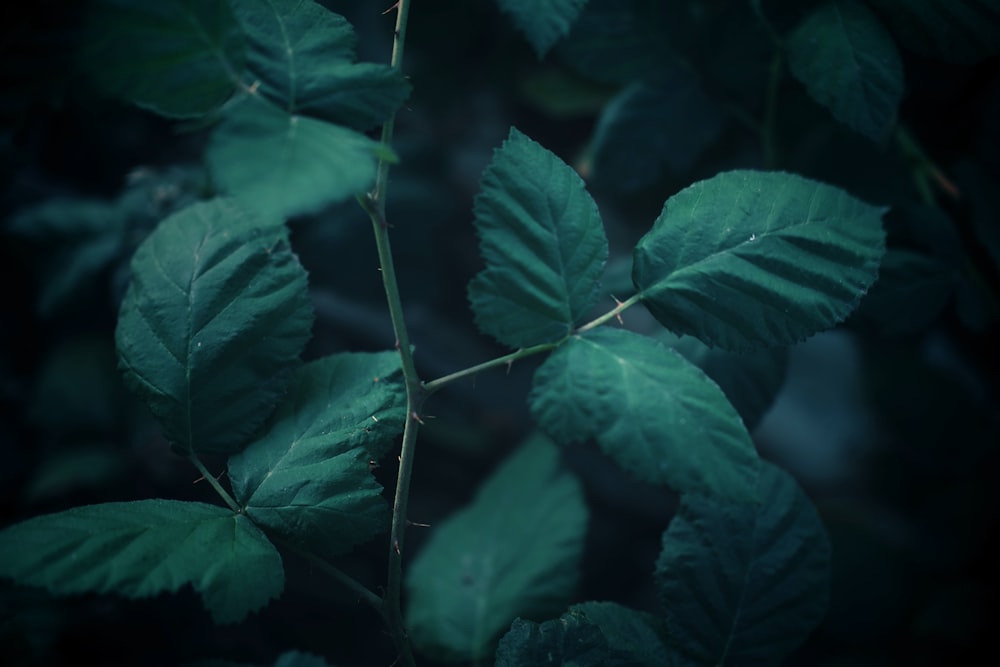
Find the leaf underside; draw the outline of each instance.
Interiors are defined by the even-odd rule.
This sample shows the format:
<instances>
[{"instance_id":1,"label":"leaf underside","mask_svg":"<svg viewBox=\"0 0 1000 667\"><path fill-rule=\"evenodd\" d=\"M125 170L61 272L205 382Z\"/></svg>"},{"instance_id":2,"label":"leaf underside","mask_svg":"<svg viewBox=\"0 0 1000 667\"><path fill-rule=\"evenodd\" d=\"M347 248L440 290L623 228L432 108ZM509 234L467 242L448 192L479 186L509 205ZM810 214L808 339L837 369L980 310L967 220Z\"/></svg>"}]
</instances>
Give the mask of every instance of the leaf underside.
<instances>
[{"instance_id":1,"label":"leaf underside","mask_svg":"<svg viewBox=\"0 0 1000 667\"><path fill-rule=\"evenodd\" d=\"M693 335L708 345L734 350L794 343L840 322L853 310L876 278L885 243L880 219L886 209L868 205L837 188L782 172L730 171L692 185L668 199L652 230L641 239L634 250L633 281L645 305L659 322L675 333Z\"/></svg>"},{"instance_id":2,"label":"leaf underside","mask_svg":"<svg viewBox=\"0 0 1000 667\"><path fill-rule=\"evenodd\" d=\"M483 175L481 189L475 200L475 217L485 269L469 283L469 299L480 329L513 348L558 341L566 336L588 313L595 303L609 248L597 207L585 189L582 179L564 162L514 128Z\"/></svg>"},{"instance_id":3,"label":"leaf underside","mask_svg":"<svg viewBox=\"0 0 1000 667\"><path fill-rule=\"evenodd\" d=\"M550 50L553 45L568 33L571 26L588 0L497 0L501 10L511 16L516 26L526 36L540 59Z\"/></svg>"},{"instance_id":4,"label":"leaf underside","mask_svg":"<svg viewBox=\"0 0 1000 667\"><path fill-rule=\"evenodd\" d=\"M31 519L0 531L0 575L22 584L43 587L55 594L66 595L88 592L114 593L130 598L145 598L164 592L175 592L188 583L199 593L216 623L236 623L282 593L284 572L280 555L260 530L248 518L221 507L201 503L166 500L145 500L85 506Z\"/></svg>"}]
</instances>

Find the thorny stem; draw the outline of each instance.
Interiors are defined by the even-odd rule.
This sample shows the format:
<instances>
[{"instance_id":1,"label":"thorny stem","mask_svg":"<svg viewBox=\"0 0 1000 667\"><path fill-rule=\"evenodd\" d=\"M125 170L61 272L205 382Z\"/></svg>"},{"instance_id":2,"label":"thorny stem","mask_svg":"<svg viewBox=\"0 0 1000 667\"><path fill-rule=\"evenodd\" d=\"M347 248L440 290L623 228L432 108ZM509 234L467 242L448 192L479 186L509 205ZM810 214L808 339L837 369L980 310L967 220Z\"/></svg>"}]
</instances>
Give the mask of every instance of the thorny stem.
<instances>
[{"instance_id":1,"label":"thorny stem","mask_svg":"<svg viewBox=\"0 0 1000 667\"><path fill-rule=\"evenodd\" d=\"M389 312L401 360L407 399L407 411L401 447L390 534L386 590L380 608L402 664L411 667L415 665L412 652L403 622L401 607L402 557L410 482L417 435L420 422L419 411L426 395L416 370L404 316L389 237L389 225L386 219L385 206L390 164L383 157L378 164L374 190L365 198L359 200L371 218ZM393 47L390 66L400 68L403 57L410 0L399 0L394 6L397 12ZM392 141L395 117L393 114L383 125L381 140L383 148L389 149Z\"/></svg>"},{"instance_id":2,"label":"thorny stem","mask_svg":"<svg viewBox=\"0 0 1000 667\"><path fill-rule=\"evenodd\" d=\"M207 481L224 501L230 509L239 514L242 510L229 493L224 489L215 476L210 473L194 452L189 452L188 457L189 461L194 465L201 474L203 479Z\"/></svg>"},{"instance_id":3,"label":"thorny stem","mask_svg":"<svg viewBox=\"0 0 1000 667\"><path fill-rule=\"evenodd\" d=\"M449 374L423 384L426 395L430 395L447 385L458 380L476 375L483 371L502 366L509 366L516 361L538 354L550 351L560 346L565 339L550 343L545 343L519 349L513 352L456 372ZM586 332L620 316L623 311L641 300L640 294L636 294L626 300L617 302L616 307L591 321L575 329L570 335Z\"/></svg>"}]
</instances>

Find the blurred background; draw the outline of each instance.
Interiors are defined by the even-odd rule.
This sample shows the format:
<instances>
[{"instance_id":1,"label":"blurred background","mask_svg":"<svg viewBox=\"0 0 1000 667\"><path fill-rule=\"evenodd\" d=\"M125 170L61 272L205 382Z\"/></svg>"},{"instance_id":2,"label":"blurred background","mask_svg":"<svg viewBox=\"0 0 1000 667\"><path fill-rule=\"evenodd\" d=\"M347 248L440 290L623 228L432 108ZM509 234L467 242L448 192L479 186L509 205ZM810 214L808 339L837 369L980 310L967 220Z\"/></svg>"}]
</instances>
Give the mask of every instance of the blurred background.
<instances>
[{"instance_id":1,"label":"blurred background","mask_svg":"<svg viewBox=\"0 0 1000 667\"><path fill-rule=\"evenodd\" d=\"M429 380L508 352L474 329L464 286L481 267L471 205L483 169L513 124L579 170L599 205L612 246L601 312L630 294L631 248L657 217L665 199L691 183L731 168L781 169L838 185L870 203L888 206L889 249L879 281L845 325L785 350L726 356L671 340L705 367L737 404L763 455L793 472L817 504L833 543L833 592L828 618L788 663L831 667L964 664L986 642L997 594L1000 422L1000 50L973 59L926 51L888 14L880 13L899 40L905 83L897 118L872 137L838 122L775 57L772 36L746 2L591 1L569 35L542 60L492 0L419 0L413 5L404 67L415 89L398 116L388 212L408 322L421 376ZM153 419L125 390L116 367L113 332L132 252L161 218L212 192L202 158L209 130L171 122L109 97L78 64L86 2L40 0L0 9L0 151L3 293L0 305L0 525L81 504L155 497L215 501L189 464L173 455ZM263 663L289 648L311 651L338 665L390 664L395 657L375 615L307 565L287 555L289 578L282 598L237 627L215 627L191 591L139 602L94 595L55 600L42 592L0 582L0 663L12 665L175 664L216 657ZM537 361L527 360L443 390L429 402L412 484L411 519L433 525L470 500L479 482L532 430L525 399ZM650 575L677 498L668 491L639 483L607 463L595 446L585 443L565 451L565 462L583 481L592 517L578 600L614 600L645 611L658 610ZM383 350L393 345L368 217L352 202L290 221L293 244L307 270L317 317L307 359L342 350ZM394 18L388 2L322 2L348 18L357 30L359 59L388 62ZM345 559L344 568L375 589L383 577L386 547L377 540ZM763 2L773 29L785 35L819 2ZM638 307L624 313L627 328L653 333L656 324ZM415 554L424 537L414 528L407 549ZM391 488L392 465L376 473Z\"/></svg>"}]
</instances>

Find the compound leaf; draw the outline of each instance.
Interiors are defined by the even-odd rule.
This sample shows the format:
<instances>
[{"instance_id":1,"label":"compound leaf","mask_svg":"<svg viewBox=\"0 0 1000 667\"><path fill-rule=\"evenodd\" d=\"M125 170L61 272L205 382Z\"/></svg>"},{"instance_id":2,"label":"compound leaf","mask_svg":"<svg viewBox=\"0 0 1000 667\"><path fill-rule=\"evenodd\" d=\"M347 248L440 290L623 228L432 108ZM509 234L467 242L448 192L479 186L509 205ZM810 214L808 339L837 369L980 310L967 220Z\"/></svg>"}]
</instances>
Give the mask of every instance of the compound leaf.
<instances>
[{"instance_id":1,"label":"compound leaf","mask_svg":"<svg viewBox=\"0 0 1000 667\"><path fill-rule=\"evenodd\" d=\"M759 460L741 419L719 388L699 369L673 351L648 338L630 332L604 328L573 337L557 349L536 372L529 400L532 412L541 427L558 442L567 443L592 438L623 468L646 482L666 484L679 491L692 491L734 499L744 498L749 494Z\"/></svg>"},{"instance_id":2,"label":"compound leaf","mask_svg":"<svg viewBox=\"0 0 1000 667\"><path fill-rule=\"evenodd\" d=\"M261 100L249 100L231 111L213 134L206 156L210 170L221 188L237 197L250 208L269 214L285 217L311 212L365 190L374 182L377 160L382 150L379 143L351 129L305 116L292 114Z\"/></svg>"},{"instance_id":3,"label":"compound leaf","mask_svg":"<svg viewBox=\"0 0 1000 667\"><path fill-rule=\"evenodd\" d=\"M777 664L795 648L821 620L829 598L830 550L826 532L816 510L792 477L769 463L761 462L755 486L756 496L752 502L738 502L697 494L684 494L679 510L664 535L662 552L657 562L655 578L670 630L669 639L679 652L694 658L698 664L764 666Z\"/></svg>"},{"instance_id":4,"label":"compound leaf","mask_svg":"<svg viewBox=\"0 0 1000 667\"><path fill-rule=\"evenodd\" d=\"M588 0L529 0L497 0L501 10L511 16L516 26L528 38L540 60L558 40L565 36Z\"/></svg>"},{"instance_id":5,"label":"compound leaf","mask_svg":"<svg viewBox=\"0 0 1000 667\"><path fill-rule=\"evenodd\" d=\"M166 500L145 500L85 506L24 521L0 531L0 575L22 584L43 587L55 594L66 595L88 592L119 594L129 598L144 598L164 592L175 592L188 583L199 593L216 623L235 623L280 595L284 584L284 571L279 553L249 518L220 507L201 503Z\"/></svg>"},{"instance_id":6,"label":"compound leaf","mask_svg":"<svg viewBox=\"0 0 1000 667\"><path fill-rule=\"evenodd\" d=\"M634 250L633 281L650 313L672 332L693 335L709 345L733 349L793 343L840 322L851 312L874 281L885 246L881 218L886 209L863 203L839 189L784 172L729 171L688 187L667 200L651 231L641 239Z\"/></svg>"},{"instance_id":7,"label":"compound leaf","mask_svg":"<svg viewBox=\"0 0 1000 667\"><path fill-rule=\"evenodd\" d=\"M329 122L366 130L380 123L397 110L409 93L410 86L398 68L368 63L354 64L355 34L347 20L312 1L239 0L233 3L233 9L247 36L248 45L246 85L292 115L306 115Z\"/></svg>"},{"instance_id":8,"label":"compound leaf","mask_svg":"<svg viewBox=\"0 0 1000 667\"><path fill-rule=\"evenodd\" d=\"M387 352L331 355L304 365L297 371L285 399L272 416L263 434L243 451L229 459L229 475L236 500L255 523L285 539L325 554L342 553L386 528L389 512L380 486L370 472L369 461L378 459L401 431L405 414L405 396L399 380L399 354Z\"/></svg>"},{"instance_id":9,"label":"compound leaf","mask_svg":"<svg viewBox=\"0 0 1000 667\"><path fill-rule=\"evenodd\" d=\"M860 133L876 141L884 139L895 121L902 96L904 81L902 59L891 36L871 10L857 0L834 0L813 11L788 37L787 50L790 70L806 87L813 99L830 110L835 118Z\"/></svg>"},{"instance_id":10,"label":"compound leaf","mask_svg":"<svg viewBox=\"0 0 1000 667\"><path fill-rule=\"evenodd\" d=\"M231 96L239 83L245 60L245 40L228 0L175 0L167 2L145 2L137 0L97 0L88 19L84 58L91 73L99 83L113 93L126 97L138 105L166 116L177 117L196 117L218 108Z\"/></svg>"},{"instance_id":11,"label":"compound leaf","mask_svg":"<svg viewBox=\"0 0 1000 667\"><path fill-rule=\"evenodd\" d=\"M116 333L119 361L127 386L146 402L175 447L186 452L233 453L243 446L265 419L285 389L309 334L313 315L306 288L306 273L289 247L287 229L283 224L262 220L220 199L191 206L165 219L137 250L132 262L132 280L121 306Z\"/></svg>"},{"instance_id":12,"label":"compound leaf","mask_svg":"<svg viewBox=\"0 0 1000 667\"><path fill-rule=\"evenodd\" d=\"M593 177L594 181L622 191L634 190L651 184L662 174L664 166L676 172L683 172L690 168L704 151L718 136L722 128L722 115L715 103L706 95L695 76L679 68L666 68L655 81L638 81L628 86L609 102L600 115L593 137Z\"/></svg>"},{"instance_id":13,"label":"compound leaf","mask_svg":"<svg viewBox=\"0 0 1000 667\"><path fill-rule=\"evenodd\" d=\"M514 128L483 175L481 189L475 200L475 217L486 267L469 285L469 296L478 326L501 342L514 348L557 341L569 334L594 305L609 248L596 204L586 191L582 179L564 162Z\"/></svg>"},{"instance_id":14,"label":"compound leaf","mask_svg":"<svg viewBox=\"0 0 1000 667\"><path fill-rule=\"evenodd\" d=\"M531 437L483 484L473 503L434 528L430 539L414 559L406 580L409 591L407 625L418 648L453 661L480 661L492 653L497 639L516 617L545 618L564 608L576 585L588 515L579 481L559 466L557 448L542 436Z\"/></svg>"},{"instance_id":15,"label":"compound leaf","mask_svg":"<svg viewBox=\"0 0 1000 667\"><path fill-rule=\"evenodd\" d=\"M1000 2L993 0L869 0L905 47L919 54L958 63L975 63L1000 54Z\"/></svg>"}]
</instances>

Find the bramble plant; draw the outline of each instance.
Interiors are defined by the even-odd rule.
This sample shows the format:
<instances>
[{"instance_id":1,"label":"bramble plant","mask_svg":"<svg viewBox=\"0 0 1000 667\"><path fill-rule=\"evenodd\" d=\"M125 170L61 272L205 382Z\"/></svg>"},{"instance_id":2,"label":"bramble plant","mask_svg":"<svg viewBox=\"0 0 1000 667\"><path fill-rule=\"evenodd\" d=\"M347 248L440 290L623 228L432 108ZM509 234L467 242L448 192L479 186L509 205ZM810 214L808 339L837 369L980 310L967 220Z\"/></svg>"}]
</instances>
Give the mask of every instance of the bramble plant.
<instances>
[{"instance_id":1,"label":"bramble plant","mask_svg":"<svg viewBox=\"0 0 1000 667\"><path fill-rule=\"evenodd\" d=\"M92 592L140 599L191 587L217 625L242 623L283 595L287 569L306 563L370 609L369 620L383 625L391 650L370 646L372 662L393 654L400 666L433 662L484 665L776 665L793 653L823 619L829 599L831 554L824 523L792 475L759 456L749 433L777 391L785 367L758 355L768 389L743 385L711 370L711 359L794 344L846 321L876 282L881 263L907 271L911 257L886 250L883 204L872 205L834 185L772 168L777 162L776 90L785 68L836 121L877 142L893 133L903 89L900 55L877 14L887 3L838 0L815 6L794 26L771 20L767 3L750 1L744 10L773 47L759 139L764 169L728 169L674 191L631 250L630 282L612 275L605 224L580 170L599 185L631 193L649 187L671 170L684 172L718 139L724 121L693 70L666 59L658 31L674 10L633 3L497 0L500 9L543 59L553 49L600 82L622 84L598 118L587 166L578 171L517 127L511 127L481 176L473 212L482 264L466 290L476 326L508 350L499 356L433 377L420 370L421 340L411 340L392 239L398 227L387 211L391 170L407 156L394 142L394 120L412 92L403 57L411 2L397 1L390 63L357 62L354 32L347 19L310 0L96 0L89 9L81 51L88 73L106 91L208 136L204 154L210 182L166 203L132 254L123 205L90 203L93 229L115 229L89 257L99 265L130 255L115 331L117 361L126 387L149 409L176 454L189 461L219 502L162 498L96 503L29 518L0 531L0 576L59 596ZM419 435L441 390L531 358L537 362L526 401L536 428L486 479L463 508L425 529L408 507ZM574 443L596 443L605 458L636 480L680 494L649 578L659 611L577 597L590 520L584 487L562 452ZM370 220L380 270L355 280L382 279L394 347L306 356L317 308L287 220L326 213L343 204L359 207ZM600 31L621 26L606 18L628 4L637 33L631 61L601 52ZM375 581L350 553L375 539L384 547L384 576ZM22 231L60 220L65 202L30 210L14 221ZM320 665L326 662L289 645L274 665ZM670 105L690 126L663 128L658 117ZM915 3L907 16L924 26L934 3ZM350 261L351 245L329 247L326 262ZM407 548L414 529L427 531L415 553ZM972 2L964 26L978 36ZM650 326L629 326L644 308ZM67 284L47 288L54 303Z\"/></svg>"}]
</instances>

